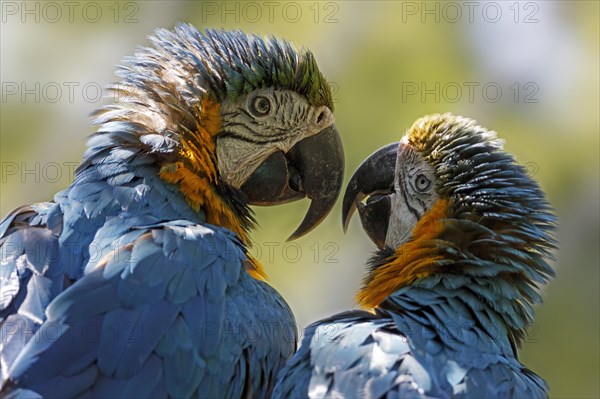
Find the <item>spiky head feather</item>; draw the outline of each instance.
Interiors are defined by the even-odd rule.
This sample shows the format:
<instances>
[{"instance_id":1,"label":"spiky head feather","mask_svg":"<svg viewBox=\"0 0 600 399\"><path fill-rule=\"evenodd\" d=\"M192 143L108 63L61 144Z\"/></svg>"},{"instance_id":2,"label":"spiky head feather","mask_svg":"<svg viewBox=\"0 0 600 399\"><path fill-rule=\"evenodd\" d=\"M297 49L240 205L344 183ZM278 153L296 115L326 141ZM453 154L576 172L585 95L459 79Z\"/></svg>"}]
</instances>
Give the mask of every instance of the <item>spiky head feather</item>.
<instances>
[{"instance_id":1,"label":"spiky head feather","mask_svg":"<svg viewBox=\"0 0 600 399\"><path fill-rule=\"evenodd\" d=\"M490 234L499 239L505 240L513 248L517 248L540 255L540 259L547 257L550 249L554 247L554 239L551 233L555 227L556 218L537 182L530 177L524 167L517 163L514 157L503 150L503 141L497 138L496 133L480 126L473 120L448 114L441 115L435 114L417 120L409 130L407 140L435 168L437 180L437 192L441 197L450 199L452 204L450 216L454 219L474 222L490 230ZM552 268L543 262L539 264L533 264L529 268L535 281L541 281L553 274Z\"/></svg>"},{"instance_id":2,"label":"spiky head feather","mask_svg":"<svg viewBox=\"0 0 600 399\"><path fill-rule=\"evenodd\" d=\"M153 46L140 48L132 57L126 58L117 73L123 79L111 87L116 102L96 111L94 123L101 126L89 142L82 170L91 163L104 162L102 156L109 151L122 154L122 149L139 152L152 159L159 168L162 179L177 186L193 209L203 211L208 222L228 227L243 237L253 223L251 212L235 192L219 182L214 137L221 132L221 105L226 101L234 101L256 89L269 87L292 90L306 97L310 104L318 106L324 105L334 110L330 86L319 70L311 52L306 49L296 50L290 42L272 37L263 38L237 30L231 31L207 29L204 33L187 24L178 24L174 30L158 29L150 39Z\"/></svg>"},{"instance_id":3,"label":"spiky head feather","mask_svg":"<svg viewBox=\"0 0 600 399\"><path fill-rule=\"evenodd\" d=\"M203 33L189 24L178 24L174 30L158 29L151 39L155 48L143 48L128 63L133 69L139 70L143 76L146 69L149 72L174 67L189 79L207 91L217 102L221 103L228 98L233 100L256 89L270 87L291 90L305 96L310 104L317 106L325 105L333 111L333 102L330 86L318 68L312 52L306 49L297 50L290 42L271 36L263 38L254 34L247 34L239 30L228 31L224 30L208 29Z\"/></svg>"},{"instance_id":4,"label":"spiky head feather","mask_svg":"<svg viewBox=\"0 0 600 399\"><path fill-rule=\"evenodd\" d=\"M519 343L533 317L533 305L542 301L538 290L555 274L547 259L551 259L555 243L552 232L555 227L556 219L540 187L516 161L514 157L503 150L503 142L497 138L495 133L478 126L475 121L449 114L425 116L416 121L403 139L435 168L437 191L440 199L429 213L424 215L415 228L411 240L392 252L384 249L372 260L372 270L358 299L373 298L372 290L390 282L385 273L397 273L393 278L402 285L416 285L450 291L460 287L486 303L502 317L515 342Z\"/></svg>"}]
</instances>

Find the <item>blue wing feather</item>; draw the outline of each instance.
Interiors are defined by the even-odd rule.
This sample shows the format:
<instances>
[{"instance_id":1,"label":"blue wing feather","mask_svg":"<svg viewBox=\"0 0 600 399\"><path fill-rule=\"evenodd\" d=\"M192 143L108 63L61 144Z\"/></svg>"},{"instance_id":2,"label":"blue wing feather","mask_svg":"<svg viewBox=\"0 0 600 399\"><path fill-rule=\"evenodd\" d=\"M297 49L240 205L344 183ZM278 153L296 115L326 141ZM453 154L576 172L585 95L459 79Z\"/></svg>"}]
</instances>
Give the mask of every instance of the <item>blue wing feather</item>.
<instances>
[{"instance_id":1,"label":"blue wing feather","mask_svg":"<svg viewBox=\"0 0 600 399\"><path fill-rule=\"evenodd\" d=\"M0 387L7 377L8 369L45 319L45 308L62 289L64 281L58 254L58 239L62 226L62 215L56 204L44 203L31 206L25 206L17 209L0 222L0 256L2 260L0 267L0 357Z\"/></svg>"},{"instance_id":2,"label":"blue wing feather","mask_svg":"<svg viewBox=\"0 0 600 399\"><path fill-rule=\"evenodd\" d=\"M20 353L8 371L12 389L26 389L47 393L55 391L70 396L96 397L100 396L129 397L134 391L136 396L147 397L167 394L173 397L209 394L221 396L226 393L266 395L277 371L291 354L295 345L295 331L288 328L294 323L290 310L272 288L251 278L244 270L245 254L234 235L227 231L216 227L209 228L184 222L169 222L137 228L127 232L117 229L119 247L115 248L114 241L102 240L108 254L88 267L85 275L55 298L46 309L47 318ZM243 326L254 323L262 328L280 321L288 329L280 329L274 337L283 338L272 342L264 336L252 337ZM61 333L54 340L43 339L42 333L56 325Z\"/></svg>"},{"instance_id":3,"label":"blue wing feather","mask_svg":"<svg viewBox=\"0 0 600 399\"><path fill-rule=\"evenodd\" d=\"M96 148L78 168L76 180L68 189L55 195L54 202L20 208L0 223L0 281L2 285L0 296L0 387L3 395L24 396L42 393L46 396L117 397L145 396L150 397L205 395L267 396L273 385L275 375L294 351L297 336L291 311L281 297L269 286L250 277L245 270L246 250L232 231L204 224L204 214L191 209L175 187L161 181L152 159L135 151L106 151ZM114 139L125 142L138 136L109 129ZM105 143L102 133L91 140L98 145ZM118 124L127 130L139 127Z\"/></svg>"},{"instance_id":4,"label":"blue wing feather","mask_svg":"<svg viewBox=\"0 0 600 399\"><path fill-rule=\"evenodd\" d=\"M165 301L152 304L133 309L127 309L119 308L108 312L103 322L97 358L99 368L105 375L122 379L131 378L143 365L154 349L165 332L172 324L179 310L179 306Z\"/></svg>"},{"instance_id":5,"label":"blue wing feather","mask_svg":"<svg viewBox=\"0 0 600 399\"><path fill-rule=\"evenodd\" d=\"M415 318L415 311L405 312L399 304L395 311L378 309L376 314L355 311L341 314L314 324L307 328L300 348L280 373L273 394L273 398L302 397L438 398L521 397L545 398L547 389L543 380L520 364L514 357L510 346L497 341L507 340L506 335L494 337L482 334L474 339L473 330L479 328L470 320L463 324L456 324L456 318L446 318L452 313L447 309L434 311L431 316ZM429 310L441 305L432 294L423 296L424 301L433 306ZM440 329L441 321L445 319L445 325ZM404 303L401 298L392 298Z\"/></svg>"}]
</instances>

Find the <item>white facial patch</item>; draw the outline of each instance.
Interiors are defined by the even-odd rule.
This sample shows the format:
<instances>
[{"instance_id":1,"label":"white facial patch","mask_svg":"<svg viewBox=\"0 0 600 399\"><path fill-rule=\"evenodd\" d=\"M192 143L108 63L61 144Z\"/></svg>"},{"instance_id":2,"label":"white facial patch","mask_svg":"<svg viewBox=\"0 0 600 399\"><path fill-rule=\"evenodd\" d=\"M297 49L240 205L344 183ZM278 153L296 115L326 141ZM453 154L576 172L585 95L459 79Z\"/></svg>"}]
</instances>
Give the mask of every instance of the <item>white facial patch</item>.
<instances>
[{"instance_id":1,"label":"white facial patch","mask_svg":"<svg viewBox=\"0 0 600 399\"><path fill-rule=\"evenodd\" d=\"M401 142L397 159L394 184L394 192L391 196L391 213L385 243L389 248L396 249L409 240L414 228L422 216L431 208L438 198L435 188L436 179L433 167L408 144Z\"/></svg>"},{"instance_id":2,"label":"white facial patch","mask_svg":"<svg viewBox=\"0 0 600 399\"><path fill-rule=\"evenodd\" d=\"M331 111L326 106L314 106L308 103L306 98L293 91L266 88L256 90L232 103L226 102L221 106L222 124L222 131L217 138L217 154L219 171L223 180L234 187L239 188L265 159L276 151L288 152L298 141L318 133L333 124L335 120Z\"/></svg>"}]
</instances>

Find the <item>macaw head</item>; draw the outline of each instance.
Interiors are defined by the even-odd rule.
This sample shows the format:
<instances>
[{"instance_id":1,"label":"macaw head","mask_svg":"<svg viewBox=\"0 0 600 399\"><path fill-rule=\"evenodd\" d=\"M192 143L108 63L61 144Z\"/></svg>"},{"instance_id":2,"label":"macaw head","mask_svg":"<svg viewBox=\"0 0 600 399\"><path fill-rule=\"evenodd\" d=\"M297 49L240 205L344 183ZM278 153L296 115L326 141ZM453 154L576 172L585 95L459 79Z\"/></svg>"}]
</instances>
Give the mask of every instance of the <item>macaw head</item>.
<instances>
[{"instance_id":1,"label":"macaw head","mask_svg":"<svg viewBox=\"0 0 600 399\"><path fill-rule=\"evenodd\" d=\"M126 60L118 73L123 80L111 87L118 101L97 111L95 123L101 126L89 142L88 157L108 149L130 151L129 155L142 154L158 166L160 179L176 187L194 210L204 213L206 222L230 228L247 242L247 231L254 224L248 205L274 205L309 197L311 203L304 220L290 238L302 236L319 224L331 210L340 192L343 176L344 156L341 141L334 123L332 94L328 83L319 70L311 52L305 49L298 50L288 42L272 37L264 38L239 31L207 30L203 34L190 25L180 24L173 31L158 29L152 38L153 47L139 49L134 56Z\"/></svg>"},{"instance_id":2,"label":"macaw head","mask_svg":"<svg viewBox=\"0 0 600 399\"><path fill-rule=\"evenodd\" d=\"M343 201L343 222L345 230L352 215L357 209L364 229L379 249L372 261L371 268L358 295L358 302L366 307L376 307L390 294L407 285L431 286L438 284L449 290L463 287L484 300L503 317L516 338L520 337L533 316L532 306L540 301L539 288L555 273L546 261L555 245L551 233L555 225L555 218L539 186L503 147L496 134L479 126L472 120L447 114L427 116L417 120L400 141L379 149L360 165L350 180Z\"/></svg>"}]
</instances>

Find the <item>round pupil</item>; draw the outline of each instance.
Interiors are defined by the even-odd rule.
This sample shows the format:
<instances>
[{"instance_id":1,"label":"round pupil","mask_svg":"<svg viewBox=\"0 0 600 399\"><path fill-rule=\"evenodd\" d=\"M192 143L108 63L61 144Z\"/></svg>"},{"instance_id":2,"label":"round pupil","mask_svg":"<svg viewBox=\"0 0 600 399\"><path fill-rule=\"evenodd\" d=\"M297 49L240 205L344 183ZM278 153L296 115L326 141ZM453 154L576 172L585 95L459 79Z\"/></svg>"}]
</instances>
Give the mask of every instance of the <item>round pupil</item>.
<instances>
[{"instance_id":1,"label":"round pupil","mask_svg":"<svg viewBox=\"0 0 600 399\"><path fill-rule=\"evenodd\" d=\"M417 178L417 187L420 189L426 189L429 183L429 181L425 176L421 175Z\"/></svg>"},{"instance_id":2,"label":"round pupil","mask_svg":"<svg viewBox=\"0 0 600 399\"><path fill-rule=\"evenodd\" d=\"M264 114L268 112L269 110L269 104L268 100L263 97L259 97L255 102L255 108L258 113Z\"/></svg>"}]
</instances>

